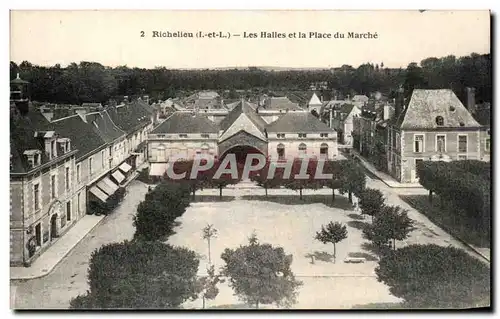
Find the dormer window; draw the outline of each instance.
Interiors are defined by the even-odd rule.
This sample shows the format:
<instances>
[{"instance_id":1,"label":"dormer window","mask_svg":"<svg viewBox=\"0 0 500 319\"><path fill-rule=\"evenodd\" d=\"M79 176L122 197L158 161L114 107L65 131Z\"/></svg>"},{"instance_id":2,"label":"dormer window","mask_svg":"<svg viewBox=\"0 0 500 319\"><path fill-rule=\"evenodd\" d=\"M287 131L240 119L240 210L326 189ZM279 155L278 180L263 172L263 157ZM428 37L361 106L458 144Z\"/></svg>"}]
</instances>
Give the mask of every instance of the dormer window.
<instances>
[{"instance_id":1,"label":"dormer window","mask_svg":"<svg viewBox=\"0 0 500 319\"><path fill-rule=\"evenodd\" d=\"M70 145L70 139L68 138L60 138L56 140L58 141L57 142L58 148L59 149L61 150L61 154L65 154L71 150Z\"/></svg>"},{"instance_id":2,"label":"dormer window","mask_svg":"<svg viewBox=\"0 0 500 319\"><path fill-rule=\"evenodd\" d=\"M449 108L451 112L454 112L456 108L454 108L456 107L452 105L451 104Z\"/></svg>"},{"instance_id":3,"label":"dormer window","mask_svg":"<svg viewBox=\"0 0 500 319\"><path fill-rule=\"evenodd\" d=\"M189 136L186 134L179 134L179 137L182 138L186 138Z\"/></svg>"},{"instance_id":4,"label":"dormer window","mask_svg":"<svg viewBox=\"0 0 500 319\"><path fill-rule=\"evenodd\" d=\"M436 119L436 124L439 126L443 126L444 124L444 118L441 116L437 116Z\"/></svg>"},{"instance_id":5,"label":"dormer window","mask_svg":"<svg viewBox=\"0 0 500 319\"><path fill-rule=\"evenodd\" d=\"M23 154L25 155L28 161L30 169L38 166L41 164L41 151L39 150L26 150Z\"/></svg>"}]
</instances>

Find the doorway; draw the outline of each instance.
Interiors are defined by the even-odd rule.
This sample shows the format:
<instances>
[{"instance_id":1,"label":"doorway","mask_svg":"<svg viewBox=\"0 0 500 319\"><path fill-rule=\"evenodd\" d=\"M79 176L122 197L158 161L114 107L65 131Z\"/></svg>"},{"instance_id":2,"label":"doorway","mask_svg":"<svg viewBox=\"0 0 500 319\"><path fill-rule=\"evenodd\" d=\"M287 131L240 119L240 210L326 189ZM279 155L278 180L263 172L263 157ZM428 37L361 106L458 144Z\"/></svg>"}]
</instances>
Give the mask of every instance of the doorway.
<instances>
[{"instance_id":1,"label":"doorway","mask_svg":"<svg viewBox=\"0 0 500 319\"><path fill-rule=\"evenodd\" d=\"M55 215L52 215L50 223L51 224L50 231L50 237L51 241L56 238L57 238L57 214L53 214Z\"/></svg>"}]
</instances>

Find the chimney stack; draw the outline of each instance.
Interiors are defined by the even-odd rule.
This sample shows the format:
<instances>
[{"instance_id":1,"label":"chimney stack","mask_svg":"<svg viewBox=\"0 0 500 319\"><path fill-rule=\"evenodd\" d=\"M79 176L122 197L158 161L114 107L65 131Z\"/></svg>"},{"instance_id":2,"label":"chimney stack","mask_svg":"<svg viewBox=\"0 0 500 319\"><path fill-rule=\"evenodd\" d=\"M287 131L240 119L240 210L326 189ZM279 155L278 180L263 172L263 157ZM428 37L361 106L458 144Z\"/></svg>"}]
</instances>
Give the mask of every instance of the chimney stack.
<instances>
[{"instance_id":1,"label":"chimney stack","mask_svg":"<svg viewBox=\"0 0 500 319\"><path fill-rule=\"evenodd\" d=\"M398 88L397 96L395 100L395 118L397 119L399 117L403 110L404 98L404 90L402 86L400 86L399 90Z\"/></svg>"},{"instance_id":2,"label":"chimney stack","mask_svg":"<svg viewBox=\"0 0 500 319\"><path fill-rule=\"evenodd\" d=\"M471 112L474 110L476 102L475 99L475 88L467 87L466 90L466 108Z\"/></svg>"}]
</instances>

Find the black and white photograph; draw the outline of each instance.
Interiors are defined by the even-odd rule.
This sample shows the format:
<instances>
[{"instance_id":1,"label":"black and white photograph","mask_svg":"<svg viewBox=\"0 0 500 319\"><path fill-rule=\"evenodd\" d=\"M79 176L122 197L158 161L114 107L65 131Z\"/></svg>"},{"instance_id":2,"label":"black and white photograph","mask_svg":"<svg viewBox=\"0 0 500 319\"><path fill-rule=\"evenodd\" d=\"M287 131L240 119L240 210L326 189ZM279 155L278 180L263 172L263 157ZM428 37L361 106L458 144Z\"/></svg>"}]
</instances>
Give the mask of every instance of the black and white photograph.
<instances>
[{"instance_id":1,"label":"black and white photograph","mask_svg":"<svg viewBox=\"0 0 500 319\"><path fill-rule=\"evenodd\" d=\"M10 10L10 103L10 309L15 310L183 310L187 311L262 310L492 310L492 143L493 66L491 52L492 12L485 10L18 10Z\"/></svg>"}]
</instances>

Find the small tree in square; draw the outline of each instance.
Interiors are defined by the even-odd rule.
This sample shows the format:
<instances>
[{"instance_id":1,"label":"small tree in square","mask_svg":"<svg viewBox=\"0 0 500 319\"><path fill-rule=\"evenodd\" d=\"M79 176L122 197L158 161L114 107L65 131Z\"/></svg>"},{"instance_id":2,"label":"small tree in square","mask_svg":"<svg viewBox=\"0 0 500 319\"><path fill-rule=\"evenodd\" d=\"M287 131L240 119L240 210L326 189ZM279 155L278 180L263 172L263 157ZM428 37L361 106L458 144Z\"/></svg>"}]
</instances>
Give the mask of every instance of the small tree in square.
<instances>
[{"instance_id":1,"label":"small tree in square","mask_svg":"<svg viewBox=\"0 0 500 319\"><path fill-rule=\"evenodd\" d=\"M255 233L249 239L249 244L235 249L226 248L221 257L226 264L223 268L222 274L229 277L231 286L238 297L248 304L253 304L258 310L259 304L275 304L288 307L296 303L297 288L303 284L296 279L291 269L292 255L286 255L282 247L274 247L269 244L263 244L259 243Z\"/></svg>"},{"instance_id":2,"label":"small tree in square","mask_svg":"<svg viewBox=\"0 0 500 319\"><path fill-rule=\"evenodd\" d=\"M221 275L215 273L215 268L212 264L207 269L207 276L204 276L199 279L199 282L203 304L203 308L205 310L206 300L211 300L215 299L219 292L217 284L226 282L223 278L221 280Z\"/></svg>"},{"instance_id":3,"label":"small tree in square","mask_svg":"<svg viewBox=\"0 0 500 319\"><path fill-rule=\"evenodd\" d=\"M360 195L359 201L359 205L361 209L362 214L371 216L373 223L373 218L380 212L384 205L384 198L382 193L378 189L366 188Z\"/></svg>"},{"instance_id":4,"label":"small tree in square","mask_svg":"<svg viewBox=\"0 0 500 319\"><path fill-rule=\"evenodd\" d=\"M202 229L203 235L203 239L206 240L207 240L208 246L208 256L209 264L211 264L211 239L217 236L218 231L217 230L213 225L209 224L204 228Z\"/></svg>"},{"instance_id":5,"label":"small tree in square","mask_svg":"<svg viewBox=\"0 0 500 319\"><path fill-rule=\"evenodd\" d=\"M408 210L403 210L398 206L384 206L380 213L371 225L369 225L362 231L365 238L371 241L378 246L383 246L388 244L389 240L392 240L392 249L396 249L396 240L402 240L406 239L414 228L414 221L408 217Z\"/></svg>"},{"instance_id":6,"label":"small tree in square","mask_svg":"<svg viewBox=\"0 0 500 319\"><path fill-rule=\"evenodd\" d=\"M347 234L348 234L346 226L338 222L331 222L325 226L323 224L321 231L317 232L315 238L323 243L323 244L332 243L334 247L334 263L336 260L336 244L343 240L347 238Z\"/></svg>"}]
</instances>

